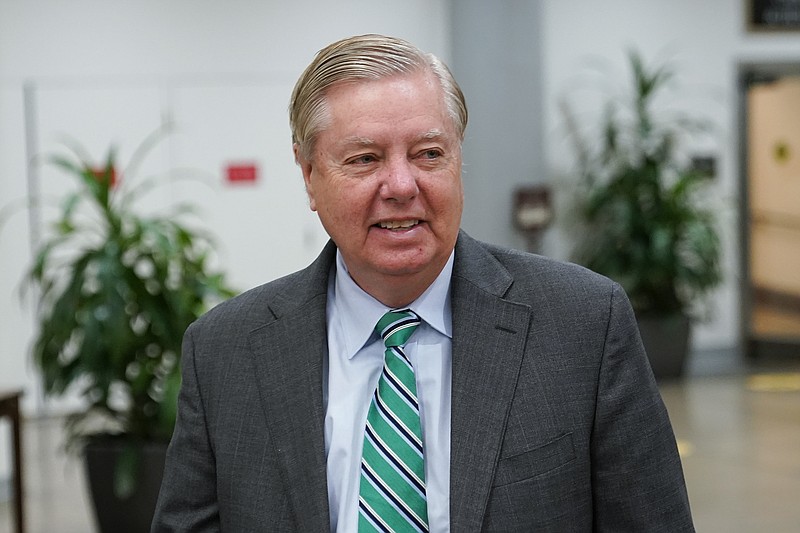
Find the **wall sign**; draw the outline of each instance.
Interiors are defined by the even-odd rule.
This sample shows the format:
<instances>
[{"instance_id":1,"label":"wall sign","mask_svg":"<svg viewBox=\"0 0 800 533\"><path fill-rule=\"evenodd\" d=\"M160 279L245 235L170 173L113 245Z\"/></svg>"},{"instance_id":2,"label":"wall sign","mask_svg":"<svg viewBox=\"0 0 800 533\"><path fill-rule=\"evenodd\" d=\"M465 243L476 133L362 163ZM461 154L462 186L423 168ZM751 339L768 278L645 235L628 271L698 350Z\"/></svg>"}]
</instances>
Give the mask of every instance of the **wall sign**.
<instances>
[{"instance_id":1,"label":"wall sign","mask_svg":"<svg viewBox=\"0 0 800 533\"><path fill-rule=\"evenodd\" d=\"M225 176L228 183L253 183L257 181L258 177L258 166L254 163L231 163L226 165L225 170Z\"/></svg>"},{"instance_id":2,"label":"wall sign","mask_svg":"<svg viewBox=\"0 0 800 533\"><path fill-rule=\"evenodd\" d=\"M752 31L800 31L800 0L747 0L747 21L748 29Z\"/></svg>"}]
</instances>

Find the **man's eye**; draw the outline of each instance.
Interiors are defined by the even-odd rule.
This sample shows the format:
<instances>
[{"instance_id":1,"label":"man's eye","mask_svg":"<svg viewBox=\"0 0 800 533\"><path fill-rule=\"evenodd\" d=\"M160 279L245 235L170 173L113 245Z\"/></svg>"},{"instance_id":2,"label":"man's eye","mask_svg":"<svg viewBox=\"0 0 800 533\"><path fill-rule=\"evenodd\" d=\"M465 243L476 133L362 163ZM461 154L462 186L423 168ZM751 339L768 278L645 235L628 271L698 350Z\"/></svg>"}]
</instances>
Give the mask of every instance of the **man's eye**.
<instances>
[{"instance_id":1,"label":"man's eye","mask_svg":"<svg viewBox=\"0 0 800 533\"><path fill-rule=\"evenodd\" d=\"M358 165L369 164L375 161L377 159L373 155L365 154L348 160L348 164L354 164Z\"/></svg>"},{"instance_id":2,"label":"man's eye","mask_svg":"<svg viewBox=\"0 0 800 533\"><path fill-rule=\"evenodd\" d=\"M431 150L426 150L422 153L422 157L428 159L434 159L438 158L442 156L442 154L439 150L433 149L429 149Z\"/></svg>"}]
</instances>

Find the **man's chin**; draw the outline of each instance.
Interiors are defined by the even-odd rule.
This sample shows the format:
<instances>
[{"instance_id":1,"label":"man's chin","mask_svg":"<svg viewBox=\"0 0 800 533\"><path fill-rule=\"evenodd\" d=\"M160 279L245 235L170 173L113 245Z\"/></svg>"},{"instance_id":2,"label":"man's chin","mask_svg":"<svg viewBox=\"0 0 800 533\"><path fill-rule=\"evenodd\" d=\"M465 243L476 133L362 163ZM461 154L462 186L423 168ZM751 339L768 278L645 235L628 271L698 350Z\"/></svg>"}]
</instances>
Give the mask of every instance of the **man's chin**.
<instances>
[{"instance_id":1,"label":"man's chin","mask_svg":"<svg viewBox=\"0 0 800 533\"><path fill-rule=\"evenodd\" d=\"M375 273L392 278L401 278L406 277L410 278L436 270L437 276L446 261L440 261L436 256L432 255L419 254L417 250L417 253L411 254L395 253L380 261L376 261L373 265Z\"/></svg>"}]
</instances>

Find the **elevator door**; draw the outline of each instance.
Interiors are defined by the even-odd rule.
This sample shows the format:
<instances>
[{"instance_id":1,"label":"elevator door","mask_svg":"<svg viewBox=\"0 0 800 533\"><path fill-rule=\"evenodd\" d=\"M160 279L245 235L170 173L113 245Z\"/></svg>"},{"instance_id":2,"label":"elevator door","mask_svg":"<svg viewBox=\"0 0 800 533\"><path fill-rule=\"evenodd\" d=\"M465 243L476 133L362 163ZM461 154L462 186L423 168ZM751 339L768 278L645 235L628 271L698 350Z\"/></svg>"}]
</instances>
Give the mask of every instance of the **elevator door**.
<instances>
[{"instance_id":1,"label":"elevator door","mask_svg":"<svg viewBox=\"0 0 800 533\"><path fill-rule=\"evenodd\" d=\"M747 178L748 238L749 244L747 252L748 274L747 286L750 309L747 318L748 339L754 345L760 342L800 346L800 76L785 76L766 83L753 84L749 87L747 97L747 151L748 159Z\"/></svg>"}]
</instances>

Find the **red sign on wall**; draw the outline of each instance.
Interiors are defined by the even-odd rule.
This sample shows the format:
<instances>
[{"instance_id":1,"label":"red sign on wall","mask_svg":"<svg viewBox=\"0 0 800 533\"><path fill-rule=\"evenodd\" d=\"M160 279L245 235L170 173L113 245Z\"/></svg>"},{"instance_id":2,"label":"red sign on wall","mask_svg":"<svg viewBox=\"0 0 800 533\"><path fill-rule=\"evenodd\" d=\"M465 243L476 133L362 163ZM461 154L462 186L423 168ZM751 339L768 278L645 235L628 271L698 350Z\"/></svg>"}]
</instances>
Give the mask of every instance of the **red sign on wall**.
<instances>
[{"instance_id":1,"label":"red sign on wall","mask_svg":"<svg viewBox=\"0 0 800 533\"><path fill-rule=\"evenodd\" d=\"M258 168L256 164L250 163L244 164L228 164L225 169L226 179L229 183L253 183L257 181L258 177Z\"/></svg>"}]
</instances>

